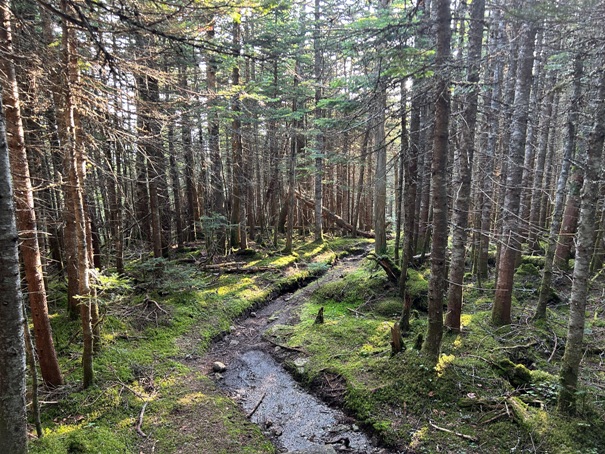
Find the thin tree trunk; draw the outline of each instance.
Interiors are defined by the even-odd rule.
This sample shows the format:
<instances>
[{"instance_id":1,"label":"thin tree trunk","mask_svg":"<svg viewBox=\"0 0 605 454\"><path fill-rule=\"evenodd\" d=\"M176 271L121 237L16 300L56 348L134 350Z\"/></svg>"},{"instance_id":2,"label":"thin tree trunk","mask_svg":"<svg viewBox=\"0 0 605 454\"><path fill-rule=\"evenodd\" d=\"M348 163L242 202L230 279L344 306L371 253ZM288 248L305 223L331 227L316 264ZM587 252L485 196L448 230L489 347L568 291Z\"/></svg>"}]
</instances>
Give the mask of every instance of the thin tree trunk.
<instances>
[{"instance_id":1,"label":"thin tree trunk","mask_svg":"<svg viewBox=\"0 0 605 454\"><path fill-rule=\"evenodd\" d=\"M20 288L19 262L17 245L19 241L16 225L14 202L6 136L6 125L4 117L4 109L0 98L0 301L4 302L0 307L0 369L1 373L0 384L0 452L15 454L27 454L26 379L25 346L24 342L22 297ZM8 13L8 5L3 1L0 6L4 18ZM3 20L2 28L6 26Z\"/></svg>"},{"instance_id":2,"label":"thin tree trunk","mask_svg":"<svg viewBox=\"0 0 605 454\"><path fill-rule=\"evenodd\" d=\"M435 118L433 148L432 169L433 238L431 252L431 276L429 282L428 305L428 326L425 340L422 346L422 351L430 357L432 361L437 362L443 331L443 295L445 288L446 266L446 251L448 234L447 215L447 172L448 136L450 109L450 98L448 64L450 59L451 31L450 25L451 19L450 4L449 0L436 0L434 4L436 11L436 24L437 30L435 87L437 96L435 104Z\"/></svg>"},{"instance_id":3,"label":"thin tree trunk","mask_svg":"<svg viewBox=\"0 0 605 454\"><path fill-rule=\"evenodd\" d=\"M320 123L317 127L315 168L314 181L315 218L314 239L319 242L323 242L323 218L322 214L323 196L323 184L324 162L323 158L324 148L324 137L322 129L323 127ZM323 69L322 56L322 51L320 43L321 33L321 26L320 21L321 17L320 0L315 0L314 15L315 22L313 35L314 51L314 74L316 86L315 89L315 118L321 122L323 115L323 111L319 106L322 96L322 73Z\"/></svg>"},{"instance_id":4,"label":"thin tree trunk","mask_svg":"<svg viewBox=\"0 0 605 454\"><path fill-rule=\"evenodd\" d=\"M66 238L66 241L72 241L74 254L72 265L77 282L77 293L82 327L83 345L82 363L83 371L83 388L89 387L94 382L93 359L93 333L91 317L91 309L89 275L89 256L87 238L86 217L84 197L84 183L83 179L86 164L83 158L83 151L80 137L81 133L78 129L78 114L73 88L77 84L79 76L78 61L75 42L75 32L72 23L64 21L63 26L63 39L64 67L62 85L62 110L63 120L62 125L65 129L63 147L65 172L67 177L67 186L65 192L66 212L70 213L69 218L73 224L73 238ZM63 0L61 6L64 13L70 13L66 0Z\"/></svg>"},{"instance_id":5,"label":"thin tree trunk","mask_svg":"<svg viewBox=\"0 0 605 454\"><path fill-rule=\"evenodd\" d=\"M462 289L465 267L465 259L471 188L472 164L474 160L474 147L479 89L478 88L480 63L483 35L483 20L485 12L485 0L474 0L471 6L471 23L469 33L468 71L467 81L471 87L466 97L462 121L462 142L458 151L458 181L455 181L453 191L456 196L454 203L453 218L452 246L447 307L445 322L446 327L454 332L460 332L460 321L462 305Z\"/></svg>"},{"instance_id":6,"label":"thin tree trunk","mask_svg":"<svg viewBox=\"0 0 605 454\"><path fill-rule=\"evenodd\" d=\"M514 271L517 253L520 249L518 212L520 203L520 191L528 115L528 106L531 87L531 73L533 64L536 29L532 24L524 24L522 28L521 43L519 54L520 61L517 73L511 135L508 156L509 164L507 174L505 197L503 210L502 245L498 266L498 272L495 298L492 310L492 322L497 326L511 324L511 307ZM532 6L534 2L528 2L528 7Z\"/></svg>"},{"instance_id":7,"label":"thin tree trunk","mask_svg":"<svg viewBox=\"0 0 605 454\"><path fill-rule=\"evenodd\" d=\"M38 230L34 205L34 198L26 150L18 87L14 64L10 58L13 53L10 14L7 3L1 2L0 7L2 22L0 29L0 70L6 75L8 84L2 92L4 105L6 106L6 130L14 189L17 220L17 227L20 234L20 250L23 261L36 342L42 376L45 384L51 388L63 384L63 380L54 345L48 312L46 291L38 239Z\"/></svg>"},{"instance_id":8,"label":"thin tree trunk","mask_svg":"<svg viewBox=\"0 0 605 454\"><path fill-rule=\"evenodd\" d=\"M570 168L576 145L576 139L579 105L582 92L581 80L583 75L583 62L580 56L576 55L573 65L573 90L566 127L566 136L562 166L558 180L554 206L548 239L548 244L544 260L544 265L537 306L534 319L537 320L546 318L547 303L551 297L552 289L551 290L553 271L554 255L562 219L567 182Z\"/></svg>"},{"instance_id":9,"label":"thin tree trunk","mask_svg":"<svg viewBox=\"0 0 605 454\"><path fill-rule=\"evenodd\" d=\"M588 140L588 146L584 163L584 182L582 186L580 216L577 238L572 287L570 301L570 310L567 337L559 376L561 386L559 390L557 408L561 413L572 415L576 412L577 387L580 365L583 354L583 340L585 325L585 313L588 296L588 283L590 263L594 247L595 235L596 209L599 192L599 179L602 175L602 155L605 136L605 72L601 71L599 78L595 112L595 122ZM601 57L598 66L602 68L605 61Z\"/></svg>"}]
</instances>

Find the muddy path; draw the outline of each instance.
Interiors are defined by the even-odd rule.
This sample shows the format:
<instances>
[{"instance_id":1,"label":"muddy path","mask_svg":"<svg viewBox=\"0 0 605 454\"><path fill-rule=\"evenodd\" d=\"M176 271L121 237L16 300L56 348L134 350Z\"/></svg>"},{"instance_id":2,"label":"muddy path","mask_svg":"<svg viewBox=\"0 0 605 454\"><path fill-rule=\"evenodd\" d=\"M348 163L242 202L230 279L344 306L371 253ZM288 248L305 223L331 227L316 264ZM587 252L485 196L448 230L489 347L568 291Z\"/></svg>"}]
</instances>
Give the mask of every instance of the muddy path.
<instances>
[{"instance_id":1,"label":"muddy path","mask_svg":"<svg viewBox=\"0 0 605 454\"><path fill-rule=\"evenodd\" d=\"M282 452L305 450L309 452L387 453L385 449L376 447L375 441L361 430L352 418L348 417L339 409L330 407L296 383L280 363L286 358L303 367L306 360L305 353L279 347L263 334L273 326L296 323L297 319L296 310L316 289L329 282L340 278L357 267L365 255L365 252L359 255L344 257L322 277L293 293L282 295L244 319L233 325L229 334L215 343L201 361L204 374L214 378L219 386L239 403L252 422L258 424Z\"/></svg>"}]
</instances>

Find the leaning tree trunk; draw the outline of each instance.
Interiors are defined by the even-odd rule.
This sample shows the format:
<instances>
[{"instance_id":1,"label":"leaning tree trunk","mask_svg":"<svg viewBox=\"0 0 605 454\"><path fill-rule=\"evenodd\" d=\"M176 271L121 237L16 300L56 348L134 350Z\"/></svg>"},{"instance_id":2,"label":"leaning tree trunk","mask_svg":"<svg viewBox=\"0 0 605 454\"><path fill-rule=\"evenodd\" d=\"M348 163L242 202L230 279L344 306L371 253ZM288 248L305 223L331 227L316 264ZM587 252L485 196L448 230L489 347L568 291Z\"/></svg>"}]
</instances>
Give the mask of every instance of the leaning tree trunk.
<instances>
[{"instance_id":1,"label":"leaning tree trunk","mask_svg":"<svg viewBox=\"0 0 605 454\"><path fill-rule=\"evenodd\" d=\"M584 164L584 182L581 193L581 201L580 216L577 236L572 288L570 300L570 310L567 337L560 373L560 384L557 407L560 412L566 414L574 414L576 409L577 387L580 362L583 356L583 339L585 323L585 313L588 296L588 284L589 270L595 239L596 209L599 191L599 179L602 175L602 155L605 138L605 72L601 71L599 79L595 113L595 122L588 140L588 147ZM602 68L605 61L602 57L597 67Z\"/></svg>"},{"instance_id":2,"label":"leaning tree trunk","mask_svg":"<svg viewBox=\"0 0 605 454\"><path fill-rule=\"evenodd\" d=\"M467 95L462 122L462 141L458 154L458 180L454 184L453 192L456 196L453 213L453 220L452 247L449 280L447 311L445 322L446 328L459 333L462 304L462 288L465 266L465 258L470 201L472 165L474 158L474 147L478 100L478 88L481 52L483 36L483 21L485 10L485 0L474 0L471 7L471 24L469 32L469 49L468 58L469 62L467 80L471 88Z\"/></svg>"},{"instance_id":3,"label":"leaning tree trunk","mask_svg":"<svg viewBox=\"0 0 605 454\"><path fill-rule=\"evenodd\" d=\"M552 282L554 258L556 246L562 219L567 181L576 145L576 139L578 116L578 111L582 90L581 81L583 73L583 62L579 55L575 55L573 76L574 74L573 90L567 122L565 147L562 165L558 180L553 211L548 239L548 243L544 260L544 265L537 306L534 318L536 320L546 318L546 310L548 301L551 297L552 290L551 287Z\"/></svg>"},{"instance_id":4,"label":"leaning tree trunk","mask_svg":"<svg viewBox=\"0 0 605 454\"><path fill-rule=\"evenodd\" d=\"M17 245L19 241L16 226L15 211L6 137L6 127L2 102L0 97L0 302L0 346L0 397L0 453L26 454L27 449L26 384L25 345L24 340L22 298L20 287L19 262ZM0 5L3 17L8 13L8 6L3 1ZM4 20L2 26L6 26Z\"/></svg>"},{"instance_id":5,"label":"leaning tree trunk","mask_svg":"<svg viewBox=\"0 0 605 454\"><path fill-rule=\"evenodd\" d=\"M496 325L505 325L511 323L511 309L513 282L517 253L520 249L518 212L519 212L522 173L528 116L528 106L531 87L531 74L533 65L536 29L532 24L524 24L522 28L521 43L516 81L514 108L512 120L512 129L508 157L509 161L507 176L503 211L502 240L502 246L499 258L496 290L492 313L492 322Z\"/></svg>"},{"instance_id":6,"label":"leaning tree trunk","mask_svg":"<svg viewBox=\"0 0 605 454\"><path fill-rule=\"evenodd\" d=\"M6 130L14 189L18 231L20 232L20 247L25 273L34 329L35 340L42 378L47 386L53 387L64 384L54 345L48 312L47 301L38 237L38 232L34 202L34 198L26 150L17 79L14 63L11 59L13 52L9 6L3 1L0 5L2 21L0 28L0 70L6 75L7 85L2 92L3 100L6 107Z\"/></svg>"},{"instance_id":7,"label":"leaning tree trunk","mask_svg":"<svg viewBox=\"0 0 605 454\"><path fill-rule=\"evenodd\" d=\"M439 355L443 329L443 295L445 288L446 266L446 251L448 235L447 214L447 172L448 136L450 109L449 70L448 65L450 58L451 30L450 25L451 19L450 4L449 0L437 0L434 5L436 9L436 25L437 29L435 90L436 96L432 167L433 238L431 252L431 276L429 282L428 307L428 327L422 351L436 362Z\"/></svg>"}]
</instances>

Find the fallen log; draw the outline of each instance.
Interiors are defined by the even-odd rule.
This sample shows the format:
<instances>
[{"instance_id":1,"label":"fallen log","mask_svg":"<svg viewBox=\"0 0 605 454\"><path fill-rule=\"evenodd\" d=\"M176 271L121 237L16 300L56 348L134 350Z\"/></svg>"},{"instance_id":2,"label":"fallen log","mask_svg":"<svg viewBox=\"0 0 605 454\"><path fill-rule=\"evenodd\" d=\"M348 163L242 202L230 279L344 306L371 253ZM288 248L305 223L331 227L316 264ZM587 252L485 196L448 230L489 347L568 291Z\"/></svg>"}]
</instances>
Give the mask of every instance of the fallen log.
<instances>
[{"instance_id":1,"label":"fallen log","mask_svg":"<svg viewBox=\"0 0 605 454\"><path fill-rule=\"evenodd\" d=\"M354 226L345 221L344 219L322 206L322 213L324 217L336 223L337 226L343 229L362 237L367 238L375 238L374 233L368 232L361 230L355 230ZM313 201L306 198L299 192L295 190L295 196L309 208L314 208L315 204Z\"/></svg>"},{"instance_id":2,"label":"fallen log","mask_svg":"<svg viewBox=\"0 0 605 454\"><path fill-rule=\"evenodd\" d=\"M389 281L398 286L401 271L397 265L393 262L389 256L382 255L378 256L372 253L367 256L381 266L386 273Z\"/></svg>"}]
</instances>

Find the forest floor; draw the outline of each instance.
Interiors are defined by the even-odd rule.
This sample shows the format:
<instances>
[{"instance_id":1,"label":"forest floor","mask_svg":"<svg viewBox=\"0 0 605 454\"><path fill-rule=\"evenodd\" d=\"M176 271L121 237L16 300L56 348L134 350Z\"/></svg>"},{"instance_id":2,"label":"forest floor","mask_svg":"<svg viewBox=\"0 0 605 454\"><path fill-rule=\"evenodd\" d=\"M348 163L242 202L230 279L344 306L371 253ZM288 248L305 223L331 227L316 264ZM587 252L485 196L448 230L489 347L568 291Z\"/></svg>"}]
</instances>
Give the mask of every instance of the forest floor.
<instances>
[{"instance_id":1,"label":"forest floor","mask_svg":"<svg viewBox=\"0 0 605 454\"><path fill-rule=\"evenodd\" d=\"M103 302L103 346L95 358L96 386L87 390L80 390L78 321L69 321L56 305L52 323L68 385L42 395L45 438L31 441L31 453L273 453L327 443L338 452L476 453L503 452L605 453L605 323L603 319L602 277L595 278L588 313L578 417L562 418L554 411L558 366L564 347L567 307L562 302L549 308L549 321L535 325L530 322L539 277L539 259L526 257L515 278L514 324L497 330L488 323L493 282L466 286L462 335L445 334L440 363L433 369L414 346L426 329L426 314L416 310L411 333L405 338L406 350L391 356L390 328L399 315L401 303L396 290L375 262L362 256L370 243L336 238L323 244L301 244L293 255L268 250L211 261L193 249L169 261L161 259L132 260L127 278L109 275L99 285L99 300ZM299 436L299 445L289 444L288 414L301 418L291 401L280 399L283 389L302 387L333 407L344 411ZM421 269L410 272L410 288L416 305L421 308L426 297L428 272ZM568 275L562 273L556 288L563 302L569 289ZM305 407L318 406L320 415L332 412L315 399ZM216 360L225 364L226 371L213 371ZM283 365L299 383L281 375ZM323 306L324 324L314 323ZM278 389L263 387L274 380ZM65 289L54 287L57 296Z\"/></svg>"}]
</instances>

